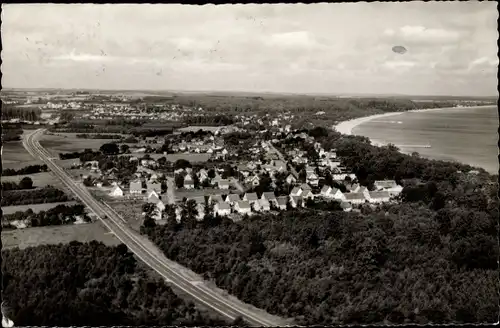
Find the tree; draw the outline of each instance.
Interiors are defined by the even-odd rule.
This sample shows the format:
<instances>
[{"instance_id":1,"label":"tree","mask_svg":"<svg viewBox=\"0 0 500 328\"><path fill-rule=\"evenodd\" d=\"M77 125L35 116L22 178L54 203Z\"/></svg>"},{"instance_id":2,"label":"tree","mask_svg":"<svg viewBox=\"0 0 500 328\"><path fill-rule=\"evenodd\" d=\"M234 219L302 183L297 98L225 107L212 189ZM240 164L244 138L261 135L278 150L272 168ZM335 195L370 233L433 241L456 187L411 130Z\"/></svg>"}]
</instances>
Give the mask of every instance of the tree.
<instances>
[{"instance_id":1,"label":"tree","mask_svg":"<svg viewBox=\"0 0 500 328\"><path fill-rule=\"evenodd\" d=\"M122 153L128 153L129 151L129 146L125 144L122 144L120 147L121 154Z\"/></svg>"},{"instance_id":2,"label":"tree","mask_svg":"<svg viewBox=\"0 0 500 328\"><path fill-rule=\"evenodd\" d=\"M190 162L184 159L178 159L174 164L174 168L175 170L180 169L191 168L192 166Z\"/></svg>"},{"instance_id":3,"label":"tree","mask_svg":"<svg viewBox=\"0 0 500 328\"><path fill-rule=\"evenodd\" d=\"M191 199L192 200L188 200L181 205L181 221L184 226L188 228L194 228L197 222L196 221L196 217L198 214L197 206L196 201Z\"/></svg>"},{"instance_id":4,"label":"tree","mask_svg":"<svg viewBox=\"0 0 500 328\"><path fill-rule=\"evenodd\" d=\"M100 151L104 154L109 155L117 155L119 152L119 148L117 144L115 143L105 143L100 147Z\"/></svg>"},{"instance_id":5,"label":"tree","mask_svg":"<svg viewBox=\"0 0 500 328\"><path fill-rule=\"evenodd\" d=\"M21 179L20 184L19 182L20 189L32 189L33 187L33 183L32 179L28 177L23 177L25 178Z\"/></svg>"},{"instance_id":6,"label":"tree","mask_svg":"<svg viewBox=\"0 0 500 328\"><path fill-rule=\"evenodd\" d=\"M184 184L184 176L180 174L176 174L178 175L175 175L175 184L177 188L183 188Z\"/></svg>"}]
</instances>

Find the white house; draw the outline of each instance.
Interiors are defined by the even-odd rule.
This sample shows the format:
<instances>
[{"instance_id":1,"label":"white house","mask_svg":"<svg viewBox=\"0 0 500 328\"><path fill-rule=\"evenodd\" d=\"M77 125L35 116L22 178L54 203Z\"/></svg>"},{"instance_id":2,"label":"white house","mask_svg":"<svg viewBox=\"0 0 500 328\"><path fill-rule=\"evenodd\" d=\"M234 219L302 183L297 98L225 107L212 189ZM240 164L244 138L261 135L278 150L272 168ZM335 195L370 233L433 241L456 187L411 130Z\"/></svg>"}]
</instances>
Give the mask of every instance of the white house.
<instances>
[{"instance_id":1,"label":"white house","mask_svg":"<svg viewBox=\"0 0 500 328\"><path fill-rule=\"evenodd\" d=\"M238 213L243 214L251 214L251 208L250 204L246 201L244 201L240 200L235 203L235 209Z\"/></svg>"},{"instance_id":2,"label":"white house","mask_svg":"<svg viewBox=\"0 0 500 328\"><path fill-rule=\"evenodd\" d=\"M351 203L352 204L361 204L365 203L366 199L364 194L363 193L355 192L353 193L348 193L344 194L345 200L346 201Z\"/></svg>"},{"instance_id":3,"label":"white house","mask_svg":"<svg viewBox=\"0 0 500 328\"><path fill-rule=\"evenodd\" d=\"M382 181L375 181L374 184L375 188L377 191L384 190L389 192L390 196L395 196L402 192L403 187L399 185L393 180L384 180Z\"/></svg>"},{"instance_id":4,"label":"white house","mask_svg":"<svg viewBox=\"0 0 500 328\"><path fill-rule=\"evenodd\" d=\"M287 209L288 197L286 196L279 196L281 197L277 197L276 200L277 207L281 210L285 210Z\"/></svg>"},{"instance_id":5,"label":"white house","mask_svg":"<svg viewBox=\"0 0 500 328\"><path fill-rule=\"evenodd\" d=\"M233 206L237 202L241 200L239 195L237 194L230 194L226 196L225 202L228 203Z\"/></svg>"},{"instance_id":6,"label":"white house","mask_svg":"<svg viewBox=\"0 0 500 328\"><path fill-rule=\"evenodd\" d=\"M303 207L305 207L305 203L302 198L303 197L297 196L291 196L290 199L290 205L294 208L296 208L300 206Z\"/></svg>"},{"instance_id":7,"label":"white house","mask_svg":"<svg viewBox=\"0 0 500 328\"><path fill-rule=\"evenodd\" d=\"M258 175L253 175L255 176L249 177L246 181L246 182L251 184L254 187L259 186L260 182L260 179Z\"/></svg>"},{"instance_id":8,"label":"white house","mask_svg":"<svg viewBox=\"0 0 500 328\"><path fill-rule=\"evenodd\" d=\"M286 182L291 185L296 183L297 181L297 179L291 174L289 174L286 179Z\"/></svg>"},{"instance_id":9,"label":"white house","mask_svg":"<svg viewBox=\"0 0 500 328\"><path fill-rule=\"evenodd\" d=\"M220 180L219 179L218 184L219 189L223 189L225 190L229 189L229 181L227 180Z\"/></svg>"},{"instance_id":10,"label":"white house","mask_svg":"<svg viewBox=\"0 0 500 328\"><path fill-rule=\"evenodd\" d=\"M275 192L265 192L261 195L261 199L266 200L270 203L275 202L276 202L276 197L274 193Z\"/></svg>"},{"instance_id":11,"label":"white house","mask_svg":"<svg viewBox=\"0 0 500 328\"><path fill-rule=\"evenodd\" d=\"M389 192L384 190L380 191L373 191L369 192L369 197L368 199L370 203L378 203L387 202L389 201L391 196Z\"/></svg>"},{"instance_id":12,"label":"white house","mask_svg":"<svg viewBox=\"0 0 500 328\"><path fill-rule=\"evenodd\" d=\"M256 193L245 193L243 197L243 200L247 201L251 204L252 204L258 201L258 198Z\"/></svg>"},{"instance_id":13,"label":"white house","mask_svg":"<svg viewBox=\"0 0 500 328\"><path fill-rule=\"evenodd\" d=\"M158 195L161 194L161 184L159 183L152 183L148 182L147 185L147 192L155 191Z\"/></svg>"},{"instance_id":14,"label":"white house","mask_svg":"<svg viewBox=\"0 0 500 328\"><path fill-rule=\"evenodd\" d=\"M193 179L190 174L187 174L184 178L184 188L187 189L193 189L194 187L194 183Z\"/></svg>"},{"instance_id":15,"label":"white house","mask_svg":"<svg viewBox=\"0 0 500 328\"><path fill-rule=\"evenodd\" d=\"M111 191L110 194L110 196L117 197L122 197L123 195L123 190L118 186L114 186Z\"/></svg>"},{"instance_id":16,"label":"white house","mask_svg":"<svg viewBox=\"0 0 500 328\"><path fill-rule=\"evenodd\" d=\"M231 212L231 208L229 204L225 202L219 202L214 205L214 212L219 216L226 216L230 214Z\"/></svg>"},{"instance_id":17,"label":"white house","mask_svg":"<svg viewBox=\"0 0 500 328\"><path fill-rule=\"evenodd\" d=\"M208 200L210 204L212 203L216 203L223 202L222 196L218 194L216 195L210 195Z\"/></svg>"},{"instance_id":18,"label":"white house","mask_svg":"<svg viewBox=\"0 0 500 328\"><path fill-rule=\"evenodd\" d=\"M270 203L266 200L264 199L260 199L252 205L254 207L255 211L262 212L269 211L270 209Z\"/></svg>"},{"instance_id":19,"label":"white house","mask_svg":"<svg viewBox=\"0 0 500 328\"><path fill-rule=\"evenodd\" d=\"M132 181L134 182L130 182L129 189L129 193L132 194L141 194L142 192L142 185L141 181Z\"/></svg>"},{"instance_id":20,"label":"white house","mask_svg":"<svg viewBox=\"0 0 500 328\"><path fill-rule=\"evenodd\" d=\"M322 189L320 193L323 197L330 199L344 200L344 195L339 189L330 187L330 186L325 185Z\"/></svg>"},{"instance_id":21,"label":"white house","mask_svg":"<svg viewBox=\"0 0 500 328\"><path fill-rule=\"evenodd\" d=\"M319 182L319 180L318 176L314 173L309 173L311 174L308 174L306 179L307 183L313 186L317 186Z\"/></svg>"},{"instance_id":22,"label":"white house","mask_svg":"<svg viewBox=\"0 0 500 328\"><path fill-rule=\"evenodd\" d=\"M290 196L293 197L299 197L302 193L302 189L299 187L294 187L290 193Z\"/></svg>"}]
</instances>

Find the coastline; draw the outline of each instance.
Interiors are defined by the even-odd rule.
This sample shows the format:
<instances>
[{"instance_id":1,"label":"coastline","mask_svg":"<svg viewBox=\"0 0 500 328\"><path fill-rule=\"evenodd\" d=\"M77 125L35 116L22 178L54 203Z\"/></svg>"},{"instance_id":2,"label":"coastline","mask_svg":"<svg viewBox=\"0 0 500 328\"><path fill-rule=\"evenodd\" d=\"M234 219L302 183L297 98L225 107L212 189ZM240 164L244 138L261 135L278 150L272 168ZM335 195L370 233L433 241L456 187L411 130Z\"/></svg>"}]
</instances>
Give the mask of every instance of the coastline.
<instances>
[{"instance_id":1,"label":"coastline","mask_svg":"<svg viewBox=\"0 0 500 328\"><path fill-rule=\"evenodd\" d=\"M375 119L384 118L400 115L404 113L411 113L430 112L461 108L488 108L496 105L479 105L481 106L459 107L450 107L434 108L414 110L399 112L395 112L380 114L373 115L340 122L332 127L336 131L342 134L349 135L353 135L353 129L359 125L373 120ZM384 143L371 139L370 138L371 144L379 146L384 144Z\"/></svg>"}]
</instances>

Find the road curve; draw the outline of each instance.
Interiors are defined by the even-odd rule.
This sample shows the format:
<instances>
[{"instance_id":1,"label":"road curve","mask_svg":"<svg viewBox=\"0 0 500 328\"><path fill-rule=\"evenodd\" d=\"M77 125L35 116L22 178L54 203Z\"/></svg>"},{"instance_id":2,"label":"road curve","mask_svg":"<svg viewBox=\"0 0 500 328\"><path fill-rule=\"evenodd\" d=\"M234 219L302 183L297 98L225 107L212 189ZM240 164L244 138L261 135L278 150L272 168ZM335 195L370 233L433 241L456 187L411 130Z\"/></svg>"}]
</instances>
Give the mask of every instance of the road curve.
<instances>
[{"instance_id":1,"label":"road curve","mask_svg":"<svg viewBox=\"0 0 500 328\"><path fill-rule=\"evenodd\" d=\"M218 294L206 287L203 281L193 281L170 262L158 249L144 243L139 235L124 224L124 220L117 213L94 198L85 187L77 183L61 168L52 161L53 156L40 146L36 138L42 134L45 129L39 129L23 138L23 145L32 156L39 158L46 163L50 170L88 207L95 213L107 228L133 252L136 256L162 276L169 282L195 299L229 319L233 320L239 316L254 326L285 326L290 324L288 320L279 318L264 312L260 309L254 309L238 300L234 300Z\"/></svg>"}]
</instances>

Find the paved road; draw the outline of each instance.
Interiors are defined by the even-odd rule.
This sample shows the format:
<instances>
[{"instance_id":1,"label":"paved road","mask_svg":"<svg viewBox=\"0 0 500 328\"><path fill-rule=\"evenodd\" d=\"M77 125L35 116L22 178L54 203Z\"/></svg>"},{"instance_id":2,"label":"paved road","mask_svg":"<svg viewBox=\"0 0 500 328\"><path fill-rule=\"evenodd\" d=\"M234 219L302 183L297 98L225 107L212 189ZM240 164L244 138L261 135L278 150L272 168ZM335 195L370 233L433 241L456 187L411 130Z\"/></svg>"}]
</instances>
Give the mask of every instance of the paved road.
<instances>
[{"instance_id":1,"label":"paved road","mask_svg":"<svg viewBox=\"0 0 500 328\"><path fill-rule=\"evenodd\" d=\"M233 320L240 316L253 326L286 326L289 322L266 313L261 310L249 306L237 300L220 295L209 289L203 281L193 281L186 272L181 271L180 266L167 259L155 246L149 243L125 224L125 220L114 211L94 198L83 185L77 183L62 169L51 160L51 155L38 143L37 138L43 133L44 129L39 129L23 138L23 146L36 158L40 158L59 179L87 206L95 213L112 233L127 246L136 256L175 286L187 293L200 302L228 318Z\"/></svg>"}]
</instances>

